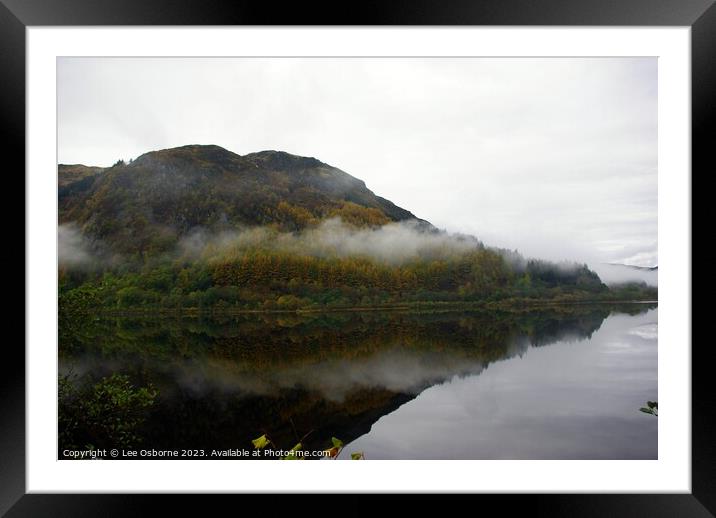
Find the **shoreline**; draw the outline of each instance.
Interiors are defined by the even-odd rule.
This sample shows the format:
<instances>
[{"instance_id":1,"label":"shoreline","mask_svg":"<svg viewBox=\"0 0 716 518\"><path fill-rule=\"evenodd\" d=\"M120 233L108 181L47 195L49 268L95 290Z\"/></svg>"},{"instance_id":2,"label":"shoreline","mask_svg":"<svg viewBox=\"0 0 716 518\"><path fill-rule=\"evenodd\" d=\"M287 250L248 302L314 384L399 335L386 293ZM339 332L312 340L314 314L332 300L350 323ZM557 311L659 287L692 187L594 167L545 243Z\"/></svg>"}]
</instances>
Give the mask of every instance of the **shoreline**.
<instances>
[{"instance_id":1,"label":"shoreline","mask_svg":"<svg viewBox=\"0 0 716 518\"><path fill-rule=\"evenodd\" d=\"M658 300L585 300L583 301L540 301L492 302L472 303L450 302L395 304L383 306L355 306L351 307L288 309L253 309L219 308L206 309L196 308L183 308L179 309L161 308L112 309L100 308L95 311L81 312L81 314L97 316L120 317L124 316L163 317L169 316L176 317L230 316L254 314L261 315L267 314L302 315L333 313L405 312L418 313L490 311L519 312L541 310L553 308L563 308L567 306L591 306L604 305L615 306L619 305L658 304Z\"/></svg>"}]
</instances>

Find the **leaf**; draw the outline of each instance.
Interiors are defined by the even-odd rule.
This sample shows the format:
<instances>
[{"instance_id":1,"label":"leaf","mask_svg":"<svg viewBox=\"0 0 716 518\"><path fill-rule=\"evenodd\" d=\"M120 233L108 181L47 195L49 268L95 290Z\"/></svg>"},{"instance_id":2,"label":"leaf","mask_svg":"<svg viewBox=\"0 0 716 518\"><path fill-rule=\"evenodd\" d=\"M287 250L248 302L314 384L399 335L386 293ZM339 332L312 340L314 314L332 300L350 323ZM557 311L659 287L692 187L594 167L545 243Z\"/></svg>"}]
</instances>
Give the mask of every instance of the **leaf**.
<instances>
[{"instance_id":1,"label":"leaf","mask_svg":"<svg viewBox=\"0 0 716 518\"><path fill-rule=\"evenodd\" d=\"M652 414L652 412L651 408L641 407L640 410L641 411L645 413Z\"/></svg>"},{"instance_id":2,"label":"leaf","mask_svg":"<svg viewBox=\"0 0 716 518\"><path fill-rule=\"evenodd\" d=\"M647 404L650 409L658 408L658 403L653 401L648 401Z\"/></svg>"},{"instance_id":3,"label":"leaf","mask_svg":"<svg viewBox=\"0 0 716 518\"><path fill-rule=\"evenodd\" d=\"M354 452L352 453L351 454L351 459L354 460L364 460L364 456L363 452Z\"/></svg>"},{"instance_id":4,"label":"leaf","mask_svg":"<svg viewBox=\"0 0 716 518\"><path fill-rule=\"evenodd\" d=\"M338 454L340 450L340 448L336 447L332 447L332 448L325 450L327 457L331 458L335 458Z\"/></svg>"},{"instance_id":5,"label":"leaf","mask_svg":"<svg viewBox=\"0 0 716 518\"><path fill-rule=\"evenodd\" d=\"M260 449L264 448L270 444L269 438L265 434L253 440L252 439L252 443L256 449Z\"/></svg>"},{"instance_id":6,"label":"leaf","mask_svg":"<svg viewBox=\"0 0 716 518\"><path fill-rule=\"evenodd\" d=\"M302 450L302 444L298 443L290 450L287 456L282 459L285 460L304 460L305 457L296 455L296 452Z\"/></svg>"},{"instance_id":7,"label":"leaf","mask_svg":"<svg viewBox=\"0 0 716 518\"><path fill-rule=\"evenodd\" d=\"M339 448L343 447L343 442L335 437L332 437L331 439L332 443L335 448Z\"/></svg>"}]
</instances>

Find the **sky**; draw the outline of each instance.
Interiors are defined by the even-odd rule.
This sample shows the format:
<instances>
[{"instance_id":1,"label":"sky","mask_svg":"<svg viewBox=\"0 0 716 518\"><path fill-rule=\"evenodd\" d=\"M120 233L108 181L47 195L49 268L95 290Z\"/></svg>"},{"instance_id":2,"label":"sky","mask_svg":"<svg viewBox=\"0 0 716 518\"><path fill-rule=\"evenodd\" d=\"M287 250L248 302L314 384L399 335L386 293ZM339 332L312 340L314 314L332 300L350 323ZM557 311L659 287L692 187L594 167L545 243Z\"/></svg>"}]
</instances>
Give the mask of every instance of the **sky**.
<instances>
[{"instance_id":1,"label":"sky","mask_svg":"<svg viewBox=\"0 0 716 518\"><path fill-rule=\"evenodd\" d=\"M316 158L365 181L369 189L447 231L473 234L489 245L518 250L529 257L597 263L618 262L641 266L657 266L657 58L62 58L58 60L58 163L105 166L155 150L191 144L216 144L241 155L264 150L278 150Z\"/></svg>"}]
</instances>

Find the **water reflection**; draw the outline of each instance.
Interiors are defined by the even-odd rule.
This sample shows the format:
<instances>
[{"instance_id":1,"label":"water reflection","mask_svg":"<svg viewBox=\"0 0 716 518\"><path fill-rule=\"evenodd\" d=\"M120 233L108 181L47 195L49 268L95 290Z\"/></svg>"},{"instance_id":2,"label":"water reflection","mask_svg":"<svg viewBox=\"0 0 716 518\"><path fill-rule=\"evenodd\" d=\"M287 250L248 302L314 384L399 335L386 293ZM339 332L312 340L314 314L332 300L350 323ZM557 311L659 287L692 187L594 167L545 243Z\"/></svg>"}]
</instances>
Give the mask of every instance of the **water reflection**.
<instances>
[{"instance_id":1,"label":"water reflection","mask_svg":"<svg viewBox=\"0 0 716 518\"><path fill-rule=\"evenodd\" d=\"M349 449L370 452L370 458L539 459L657 459L657 419L635 411L648 400L657 398L657 374L656 309L637 316L615 315L608 318L589 341L578 346L560 341L548 347L531 349L521 358L492 363L480 376L456 378L427 390L395 412L380 419L369 433L350 444Z\"/></svg>"},{"instance_id":2,"label":"water reflection","mask_svg":"<svg viewBox=\"0 0 716 518\"><path fill-rule=\"evenodd\" d=\"M309 433L306 448L325 448L333 435L364 449L368 458L533 458L534 454L557 458L594 454L584 443L584 426L598 431L604 428L595 400L608 407L632 404L619 399L624 391L618 387L591 383L577 367L582 362L605 362L609 354L589 355L595 338L611 328L611 322L646 317L649 306L632 305L623 307L581 306L544 311L474 313L343 313L296 315L246 315L216 318L119 318L79 320L65 327L60 342L60 371L75 373L76 383L88 383L115 372L127 373L135 385L153 384L160 392L139 433L145 447L222 449L250 447L250 439L266 431L278 443L289 447L297 436ZM619 339L655 341L655 318L649 317ZM555 427L574 431L574 445L563 441L564 454L545 445L544 436L556 437ZM498 383L536 398L499 399L505 394L484 389L484 383ZM459 447L439 439L442 433L471 435L482 434L483 442L462 440ZM585 396L588 420L573 419L586 413L584 407L566 404L564 390ZM562 411L564 419L529 421L536 409ZM507 454L489 448L498 432L502 443L511 444ZM619 363L605 363L598 376L620 371ZM645 362L643 376L656 376L650 362ZM639 370L630 359L629 376L639 376ZM574 373L573 387L564 383L567 371ZM635 408L656 395L646 392ZM619 340L610 340L609 348L619 351ZM532 438L528 441L519 440L519 429ZM486 428L490 421L501 425ZM522 357L518 362L502 361Z\"/></svg>"}]
</instances>

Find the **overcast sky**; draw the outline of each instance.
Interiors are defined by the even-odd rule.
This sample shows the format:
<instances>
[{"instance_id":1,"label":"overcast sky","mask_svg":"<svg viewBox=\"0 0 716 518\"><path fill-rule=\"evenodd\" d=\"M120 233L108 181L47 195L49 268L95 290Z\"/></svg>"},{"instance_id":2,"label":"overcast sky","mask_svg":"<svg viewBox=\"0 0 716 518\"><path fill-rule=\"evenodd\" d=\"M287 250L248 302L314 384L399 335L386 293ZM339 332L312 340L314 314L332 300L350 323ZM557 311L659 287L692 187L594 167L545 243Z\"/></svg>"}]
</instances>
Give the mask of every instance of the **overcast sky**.
<instances>
[{"instance_id":1,"label":"overcast sky","mask_svg":"<svg viewBox=\"0 0 716 518\"><path fill-rule=\"evenodd\" d=\"M191 144L217 144L239 154L271 149L317 158L365 181L371 190L446 230L472 233L489 245L515 248L529 256L597 262L612 261L648 266L657 265L657 62L655 58L458 58L411 59L235 58L229 59L65 58L58 61L58 162L105 166L153 150Z\"/></svg>"}]
</instances>

